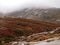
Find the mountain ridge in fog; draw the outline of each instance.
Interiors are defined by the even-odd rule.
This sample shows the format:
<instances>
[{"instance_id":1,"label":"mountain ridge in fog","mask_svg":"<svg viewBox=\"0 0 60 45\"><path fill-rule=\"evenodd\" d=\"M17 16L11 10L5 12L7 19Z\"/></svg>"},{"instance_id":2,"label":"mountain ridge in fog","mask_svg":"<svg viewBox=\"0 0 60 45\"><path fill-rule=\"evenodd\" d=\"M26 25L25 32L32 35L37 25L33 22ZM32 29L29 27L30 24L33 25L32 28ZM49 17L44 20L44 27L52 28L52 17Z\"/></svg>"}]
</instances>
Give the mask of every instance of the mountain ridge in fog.
<instances>
[{"instance_id":1,"label":"mountain ridge in fog","mask_svg":"<svg viewBox=\"0 0 60 45\"><path fill-rule=\"evenodd\" d=\"M38 20L49 21L53 21L54 22L60 19L60 8L44 8L46 9L42 8L27 8L20 10L16 11L6 14L6 17L12 17L19 18L17 17L30 19Z\"/></svg>"}]
</instances>

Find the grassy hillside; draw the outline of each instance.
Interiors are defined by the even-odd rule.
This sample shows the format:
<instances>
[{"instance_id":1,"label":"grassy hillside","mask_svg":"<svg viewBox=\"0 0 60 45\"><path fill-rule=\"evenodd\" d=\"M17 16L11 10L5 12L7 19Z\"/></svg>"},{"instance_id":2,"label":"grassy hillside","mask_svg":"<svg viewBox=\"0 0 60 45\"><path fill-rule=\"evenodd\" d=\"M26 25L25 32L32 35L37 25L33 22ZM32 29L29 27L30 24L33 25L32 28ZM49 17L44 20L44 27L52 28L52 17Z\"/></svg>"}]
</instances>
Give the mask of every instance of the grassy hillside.
<instances>
[{"instance_id":1,"label":"grassy hillside","mask_svg":"<svg viewBox=\"0 0 60 45\"><path fill-rule=\"evenodd\" d=\"M60 25L58 24L51 23L49 22L37 21L29 19L16 18L2 18L4 19L0 19L0 24L1 30L6 30L11 31L17 29L22 30L25 34L30 35L26 33L31 33L32 30L32 33L36 33L44 31L48 31L49 29L49 31L54 29L58 27L60 27Z\"/></svg>"},{"instance_id":2,"label":"grassy hillside","mask_svg":"<svg viewBox=\"0 0 60 45\"><path fill-rule=\"evenodd\" d=\"M2 40L3 41L7 41L8 42L12 40L16 40L16 38L22 36L26 36L30 35L34 33L35 34L36 33L45 32L46 30L46 32L56 29L58 27L60 27L60 25L58 24L56 24L48 22L38 21L29 19L17 18L0 18L0 42Z\"/></svg>"}]
</instances>

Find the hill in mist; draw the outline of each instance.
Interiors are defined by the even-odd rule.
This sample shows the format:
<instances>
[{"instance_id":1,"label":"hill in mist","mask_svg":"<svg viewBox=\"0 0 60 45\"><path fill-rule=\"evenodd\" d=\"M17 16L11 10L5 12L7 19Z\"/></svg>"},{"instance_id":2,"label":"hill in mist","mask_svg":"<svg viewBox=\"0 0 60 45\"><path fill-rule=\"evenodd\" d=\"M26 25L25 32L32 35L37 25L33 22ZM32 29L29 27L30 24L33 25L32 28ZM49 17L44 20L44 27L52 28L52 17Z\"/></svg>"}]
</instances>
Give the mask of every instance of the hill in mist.
<instances>
[{"instance_id":1,"label":"hill in mist","mask_svg":"<svg viewBox=\"0 0 60 45\"><path fill-rule=\"evenodd\" d=\"M27 8L20 10L16 11L6 14L6 17L13 17L17 18L17 17L30 19L37 20L47 21L52 22L58 22L59 24L60 20L60 8L45 8L47 9L39 8Z\"/></svg>"},{"instance_id":2,"label":"hill in mist","mask_svg":"<svg viewBox=\"0 0 60 45\"><path fill-rule=\"evenodd\" d=\"M42 9L42 8L27 8L22 10L14 11L14 12L10 12L11 13L3 14L3 15L1 14L2 16L4 16L4 18L0 18L0 36L1 38L0 38L0 41L3 41L4 40L6 42L16 41L16 38L18 40L21 36L26 36L27 38L26 38L28 41L40 41L40 40L45 40L45 39L48 39L52 37L59 36L60 35L60 31L59 30L60 30L60 24L55 24L55 23L52 23L52 22L59 22L60 21L60 9L59 8L47 8L47 9ZM41 33L41 32L48 32L47 35L46 34L44 34L41 36L41 35L38 35L39 33ZM55 33L53 33L52 35L49 33L50 31L55 31ZM35 36L33 34L36 34L37 33L37 36L39 37L35 38ZM59 30L57 32L55 30L56 30L56 28L59 28ZM29 38L30 37L30 35L33 35L33 38ZM58 35L57 33L59 33ZM8 41L7 39L9 39ZM31 39L31 40L28 40ZM56 35L55 34L56 33ZM11 38L13 38L11 39ZM2 39L4 39L2 40ZM35 39L37 39L35 40ZM5 15L5 16L4 16ZM51 22L51 23L50 22ZM27 36L28 36L28 37ZM26 41L26 40L25 40ZM1 43L1 42L0 43Z\"/></svg>"}]
</instances>

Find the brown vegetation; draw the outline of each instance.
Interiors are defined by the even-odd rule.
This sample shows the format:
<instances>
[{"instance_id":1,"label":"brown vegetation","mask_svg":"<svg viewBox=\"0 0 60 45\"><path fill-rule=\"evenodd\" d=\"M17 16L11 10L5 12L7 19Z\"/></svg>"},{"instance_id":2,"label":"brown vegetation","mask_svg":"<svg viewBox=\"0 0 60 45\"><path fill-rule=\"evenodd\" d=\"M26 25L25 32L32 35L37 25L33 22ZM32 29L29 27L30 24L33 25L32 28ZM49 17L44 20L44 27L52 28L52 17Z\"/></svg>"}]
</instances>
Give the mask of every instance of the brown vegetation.
<instances>
[{"instance_id":1,"label":"brown vegetation","mask_svg":"<svg viewBox=\"0 0 60 45\"><path fill-rule=\"evenodd\" d=\"M15 39L16 39L16 37L22 36L26 36L30 35L34 33L38 33L48 31L54 30L55 28L60 27L60 25L58 24L51 23L42 21L37 21L29 19L17 18L4 18L2 19L1 17L0 22L0 38L6 37L3 39L5 40L5 38L11 36L12 37ZM14 40L13 39L13 41L14 41Z\"/></svg>"},{"instance_id":2,"label":"brown vegetation","mask_svg":"<svg viewBox=\"0 0 60 45\"><path fill-rule=\"evenodd\" d=\"M45 31L50 31L58 27L60 27L60 25L59 24L49 23L50 22L37 21L29 19L16 18L2 18L4 19L0 19L0 33L2 30L2 33L5 29L7 33L9 32L12 32L12 30L17 30L15 29L20 30L26 35L30 35L30 33L37 33ZM8 32L7 32L7 31L8 31Z\"/></svg>"}]
</instances>

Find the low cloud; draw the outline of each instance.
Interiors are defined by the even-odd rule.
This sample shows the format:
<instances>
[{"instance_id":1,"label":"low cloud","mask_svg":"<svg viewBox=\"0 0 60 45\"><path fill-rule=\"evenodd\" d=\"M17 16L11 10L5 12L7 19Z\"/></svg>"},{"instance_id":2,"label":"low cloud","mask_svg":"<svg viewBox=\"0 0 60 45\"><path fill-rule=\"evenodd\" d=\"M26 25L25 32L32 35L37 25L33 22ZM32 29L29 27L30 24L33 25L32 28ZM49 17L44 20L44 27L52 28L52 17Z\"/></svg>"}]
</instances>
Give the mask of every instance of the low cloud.
<instances>
[{"instance_id":1,"label":"low cloud","mask_svg":"<svg viewBox=\"0 0 60 45\"><path fill-rule=\"evenodd\" d=\"M9 12L20 9L28 7L34 7L34 6L38 7L42 6L43 8L43 6L48 7L53 7L60 8L60 4L59 6L60 2L60 0L0 0L0 12Z\"/></svg>"}]
</instances>

